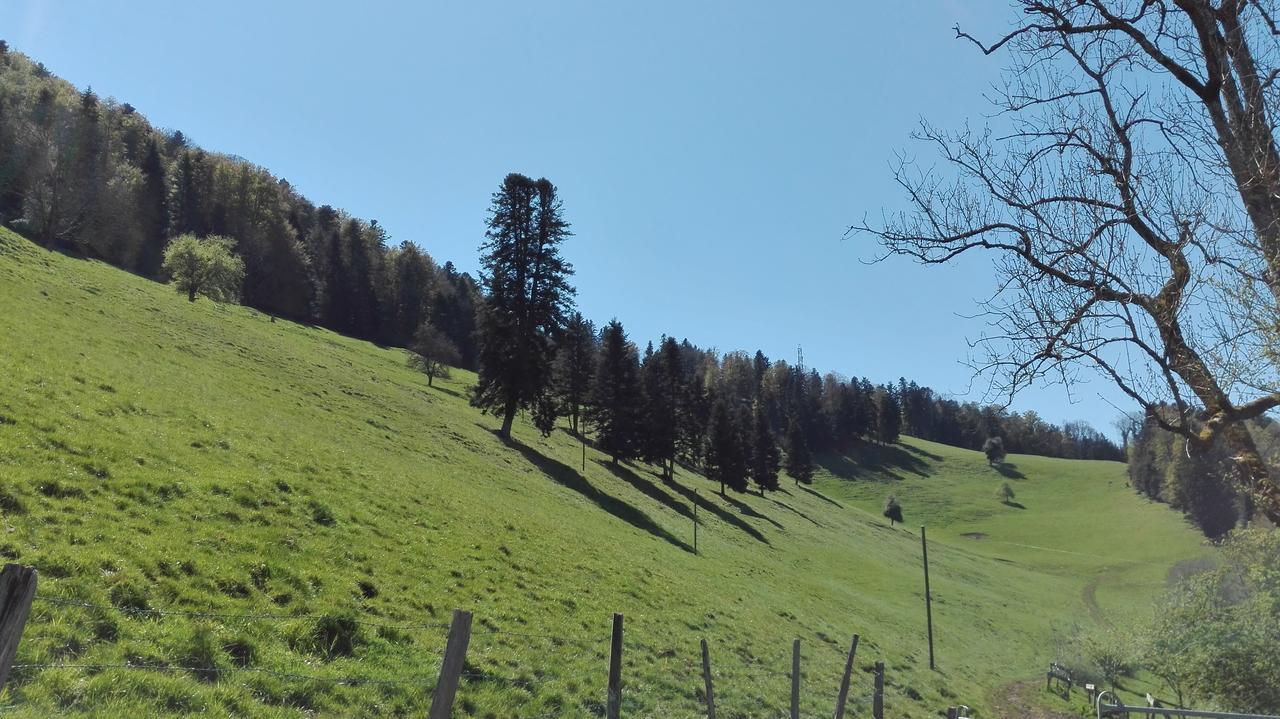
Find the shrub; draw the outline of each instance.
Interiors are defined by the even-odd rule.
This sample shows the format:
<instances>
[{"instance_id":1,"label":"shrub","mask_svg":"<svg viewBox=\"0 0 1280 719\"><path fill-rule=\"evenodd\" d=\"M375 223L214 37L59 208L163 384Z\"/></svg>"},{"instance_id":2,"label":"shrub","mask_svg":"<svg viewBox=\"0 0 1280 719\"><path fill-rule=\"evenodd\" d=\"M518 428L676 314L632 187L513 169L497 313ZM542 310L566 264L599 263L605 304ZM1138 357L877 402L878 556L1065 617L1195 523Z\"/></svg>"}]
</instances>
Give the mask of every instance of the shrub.
<instances>
[{"instance_id":1,"label":"shrub","mask_svg":"<svg viewBox=\"0 0 1280 719\"><path fill-rule=\"evenodd\" d=\"M891 527L894 523L904 521L902 509L897 499L895 494L890 494L885 503L883 512L883 516L891 520Z\"/></svg>"}]
</instances>

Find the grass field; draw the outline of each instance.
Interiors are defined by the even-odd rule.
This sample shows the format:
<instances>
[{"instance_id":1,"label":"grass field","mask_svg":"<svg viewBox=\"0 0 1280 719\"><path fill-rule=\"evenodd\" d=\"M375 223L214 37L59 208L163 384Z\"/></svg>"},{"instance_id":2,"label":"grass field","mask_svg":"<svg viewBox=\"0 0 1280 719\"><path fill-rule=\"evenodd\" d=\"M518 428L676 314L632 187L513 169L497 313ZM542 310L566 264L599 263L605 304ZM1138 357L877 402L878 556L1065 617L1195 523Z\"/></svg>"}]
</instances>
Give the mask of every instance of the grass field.
<instances>
[{"instance_id":1,"label":"grass field","mask_svg":"<svg viewBox=\"0 0 1280 719\"><path fill-rule=\"evenodd\" d=\"M41 570L40 594L17 658L23 666L0 696L3 717L84 716L425 716L452 608L473 610L476 624L457 716L500 717L602 715L611 614L626 614L624 717L692 717L702 714L697 641L710 641L720 717L779 717L787 712L791 640L803 640L804 715L830 716L849 637L861 633L852 716L866 716L874 660L888 664L887 707L893 717L927 717L956 702L982 709L1008 683L1041 677L1057 637L1074 624L1117 622L1148 607L1171 565L1209 552L1181 517L1130 492L1121 465L1011 456L1009 473L1021 507L1001 505L994 495L1003 478L976 453L914 440L829 459L813 487L789 487L768 497L715 494L713 484L685 470L668 486L646 465L612 467L600 456L561 431L546 440L522 422L510 447L494 436L495 421L468 406L464 395L475 377L461 371L433 388L407 366L405 354L237 308L189 302L168 288L101 264L46 252L0 229L0 556ZM929 525L939 671L928 670L918 529ZM890 490L902 499L908 526L889 527L878 510ZM701 522L698 555L691 552L694 504Z\"/></svg>"}]
</instances>

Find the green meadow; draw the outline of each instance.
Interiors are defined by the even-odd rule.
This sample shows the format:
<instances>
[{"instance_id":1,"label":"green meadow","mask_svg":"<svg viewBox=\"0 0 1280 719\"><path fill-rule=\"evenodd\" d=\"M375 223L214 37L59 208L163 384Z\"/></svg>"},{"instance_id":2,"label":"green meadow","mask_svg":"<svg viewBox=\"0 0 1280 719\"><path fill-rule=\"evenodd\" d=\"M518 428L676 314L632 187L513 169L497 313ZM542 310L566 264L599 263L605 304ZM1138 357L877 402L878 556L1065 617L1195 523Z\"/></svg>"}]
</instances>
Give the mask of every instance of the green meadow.
<instances>
[{"instance_id":1,"label":"green meadow","mask_svg":"<svg viewBox=\"0 0 1280 719\"><path fill-rule=\"evenodd\" d=\"M887 716L930 717L959 702L995 717L995 698L1013 683L1039 681L1073 627L1125 623L1147 612L1172 566L1211 552L1179 515L1132 492L1121 464L1013 456L1001 473L976 453L912 439L824 460L815 484L763 496L729 494L686 468L667 485L645 464L614 465L561 428L546 439L522 420L510 446L494 436L497 421L468 406L473 375L459 371L432 386L406 364L406 354L233 306L188 301L170 288L101 264L46 251L0 229L0 556L39 568L39 591L10 683L0 694L0 716L426 716L452 609L470 609L476 621L455 717L602 717L611 616L625 614L624 717L703 716L699 639L709 641L719 717L779 717L788 711L791 642L802 640L803 715L830 716L851 634L860 633L850 715L869 716L872 663L885 661ZM919 526L928 525L938 670L928 668ZM908 522L892 528L879 511L890 491L899 496ZM1017 492L1013 505L1001 504L995 491L1006 480ZM692 552L695 507L699 553Z\"/></svg>"}]
</instances>

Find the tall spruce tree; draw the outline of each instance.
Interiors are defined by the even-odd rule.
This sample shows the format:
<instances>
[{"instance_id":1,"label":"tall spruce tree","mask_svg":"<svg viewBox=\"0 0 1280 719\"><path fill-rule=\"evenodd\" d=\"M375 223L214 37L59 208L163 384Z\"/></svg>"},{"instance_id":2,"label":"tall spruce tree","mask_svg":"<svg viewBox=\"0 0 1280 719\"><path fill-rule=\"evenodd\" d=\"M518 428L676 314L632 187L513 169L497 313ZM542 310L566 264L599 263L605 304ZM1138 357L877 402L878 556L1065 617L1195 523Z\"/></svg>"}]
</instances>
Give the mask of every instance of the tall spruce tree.
<instances>
[{"instance_id":1,"label":"tall spruce tree","mask_svg":"<svg viewBox=\"0 0 1280 719\"><path fill-rule=\"evenodd\" d=\"M680 434L681 411L684 406L684 373L681 348L674 338L664 336L657 352L647 359L642 369L645 405L643 455L647 461L659 464L664 481L672 481Z\"/></svg>"},{"instance_id":2,"label":"tall spruce tree","mask_svg":"<svg viewBox=\"0 0 1280 719\"><path fill-rule=\"evenodd\" d=\"M762 493L767 490L775 490L779 489L778 474L781 462L781 456L774 436L769 425L768 418L761 402L758 398L753 405L752 420L752 441L750 449L750 459L749 474Z\"/></svg>"},{"instance_id":3,"label":"tall spruce tree","mask_svg":"<svg viewBox=\"0 0 1280 719\"><path fill-rule=\"evenodd\" d=\"M890 391L886 389L878 393L876 399L877 406L876 439L882 443L889 444L897 441L900 433L901 419L901 413L898 401Z\"/></svg>"},{"instance_id":4,"label":"tall spruce tree","mask_svg":"<svg viewBox=\"0 0 1280 719\"><path fill-rule=\"evenodd\" d=\"M724 398L718 398L713 405L707 435L707 444L704 461L704 473L710 479L720 482L720 492L724 496L726 486L738 492L746 491L748 484L748 463L747 450L735 415Z\"/></svg>"},{"instance_id":5,"label":"tall spruce tree","mask_svg":"<svg viewBox=\"0 0 1280 719\"><path fill-rule=\"evenodd\" d=\"M500 436L509 440L516 412L533 406L549 388L553 350L551 339L562 329L574 290L568 283L573 267L561 257L559 246L570 234L554 184L545 178L536 180L514 173L507 175L498 191L493 195L485 241L481 246L482 281L488 292L479 319L479 378L471 400L474 405L502 417Z\"/></svg>"},{"instance_id":6,"label":"tall spruce tree","mask_svg":"<svg viewBox=\"0 0 1280 719\"><path fill-rule=\"evenodd\" d=\"M142 244L138 252L137 268L143 275L154 276L159 272L169 231L168 182L156 138L147 141L145 154L140 167L142 179L138 200L138 217L142 233Z\"/></svg>"},{"instance_id":7,"label":"tall spruce tree","mask_svg":"<svg viewBox=\"0 0 1280 719\"><path fill-rule=\"evenodd\" d=\"M595 428L598 448L609 455L614 463L639 456L641 445L641 395L638 358L635 347L628 340L622 324L614 318L602 331L599 358L594 378L590 405L587 417Z\"/></svg>"},{"instance_id":8,"label":"tall spruce tree","mask_svg":"<svg viewBox=\"0 0 1280 719\"><path fill-rule=\"evenodd\" d=\"M554 370L555 380L555 390L563 410L568 415L573 433L581 433L580 420L582 411L588 400L596 362L596 339L593 323L575 311L568 320L557 347Z\"/></svg>"},{"instance_id":9,"label":"tall spruce tree","mask_svg":"<svg viewBox=\"0 0 1280 719\"><path fill-rule=\"evenodd\" d=\"M808 444L803 428L799 420L793 416L790 422L786 438L786 472L794 479L797 486L801 483L807 484L811 482L815 470Z\"/></svg>"}]
</instances>

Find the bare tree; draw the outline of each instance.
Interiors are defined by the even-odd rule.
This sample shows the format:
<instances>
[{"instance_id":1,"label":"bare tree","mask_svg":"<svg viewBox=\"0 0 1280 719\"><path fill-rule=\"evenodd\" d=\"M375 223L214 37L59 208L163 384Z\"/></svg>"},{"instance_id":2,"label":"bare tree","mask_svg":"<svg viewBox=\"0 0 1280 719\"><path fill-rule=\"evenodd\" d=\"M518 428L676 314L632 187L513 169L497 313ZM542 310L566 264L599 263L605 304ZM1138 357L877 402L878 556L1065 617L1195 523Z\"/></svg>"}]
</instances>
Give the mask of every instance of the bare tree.
<instances>
[{"instance_id":1,"label":"bare tree","mask_svg":"<svg viewBox=\"0 0 1280 719\"><path fill-rule=\"evenodd\" d=\"M991 374L994 391L1009 394L1042 379L1070 383L1088 366L1107 377L1164 428L1184 436L1190 450L1204 450L1221 438L1232 453L1240 483L1272 520L1280 520L1280 491L1243 423L1280 405L1280 156L1274 119L1280 99L1280 40L1275 0L1014 0L1023 15L1019 25L989 45L957 28L955 34L988 54L1003 52L1011 59L1004 81L991 98L998 110L984 130L944 131L924 123L915 137L935 147L943 162L925 169L904 158L894 176L908 195L911 210L850 228L880 237L889 253L909 256L925 263L945 263L971 250L994 251L999 290L983 304L990 323L976 367ZM1177 408L1175 413L1155 411L1165 402Z\"/></svg>"}]
</instances>

